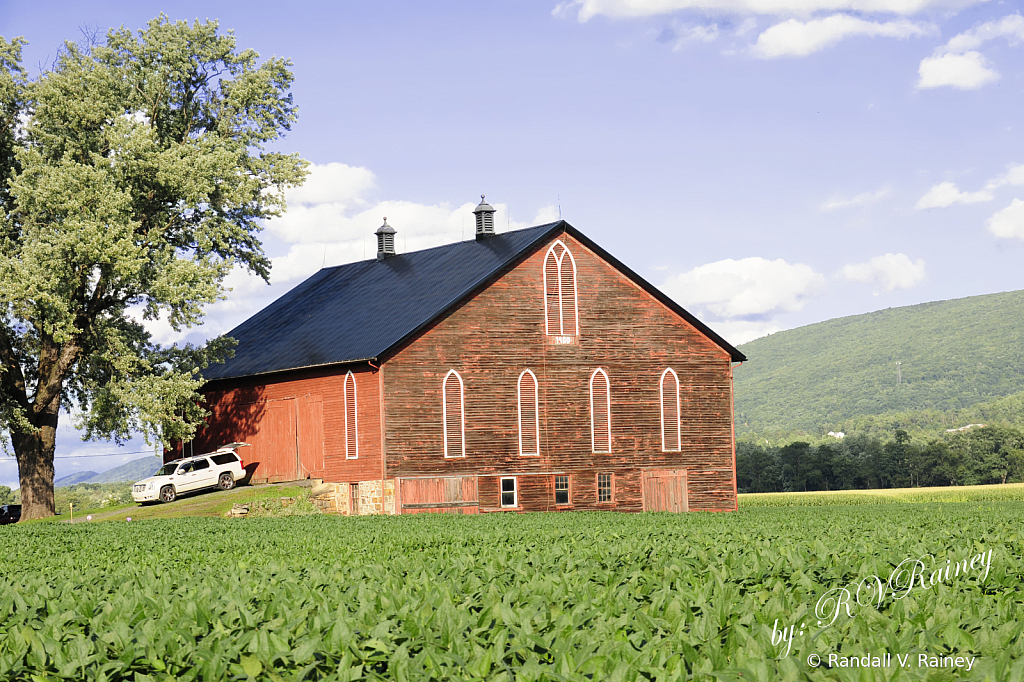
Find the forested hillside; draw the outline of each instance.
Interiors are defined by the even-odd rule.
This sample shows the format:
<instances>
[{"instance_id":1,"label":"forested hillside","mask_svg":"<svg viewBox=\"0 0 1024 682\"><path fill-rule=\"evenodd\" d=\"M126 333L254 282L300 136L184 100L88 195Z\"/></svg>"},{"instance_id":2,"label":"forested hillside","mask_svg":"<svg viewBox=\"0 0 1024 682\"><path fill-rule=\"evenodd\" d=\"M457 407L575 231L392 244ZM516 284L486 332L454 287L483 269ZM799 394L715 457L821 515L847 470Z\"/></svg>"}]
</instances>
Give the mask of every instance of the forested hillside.
<instances>
[{"instance_id":1,"label":"forested hillside","mask_svg":"<svg viewBox=\"0 0 1024 682\"><path fill-rule=\"evenodd\" d=\"M738 347L751 359L735 372L736 421L738 433L792 432L799 429L815 435L840 429L887 430L895 423L923 421L931 431L953 428L985 414L1014 423L1021 396L1003 398L1024 391L1024 290L889 309L820 323L764 337Z\"/></svg>"}]
</instances>

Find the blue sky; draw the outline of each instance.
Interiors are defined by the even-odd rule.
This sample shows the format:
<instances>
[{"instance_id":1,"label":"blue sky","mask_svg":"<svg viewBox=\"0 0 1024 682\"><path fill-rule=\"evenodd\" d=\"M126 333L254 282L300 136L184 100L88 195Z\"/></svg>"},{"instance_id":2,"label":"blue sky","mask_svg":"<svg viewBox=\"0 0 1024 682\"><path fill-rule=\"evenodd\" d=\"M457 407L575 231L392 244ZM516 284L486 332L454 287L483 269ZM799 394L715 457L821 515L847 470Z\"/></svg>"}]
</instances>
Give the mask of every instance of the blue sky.
<instances>
[{"instance_id":1,"label":"blue sky","mask_svg":"<svg viewBox=\"0 0 1024 682\"><path fill-rule=\"evenodd\" d=\"M310 182L289 195L289 215L268 223L264 243L275 262L271 288L240 273L231 276L232 297L211 309L206 325L185 335L192 341L226 331L320 267L373 256L372 232L387 215L401 252L456 240L472 232L471 208L485 192L505 230L564 217L735 343L817 321L895 306L1024 288L1024 142L1020 123L1024 100L1024 21L1018 4L991 0L619 0L414 3L106 2L0 2L0 35L27 37L26 62L34 70L50 61L62 40L80 38L80 28L139 27L161 12L176 20L213 19L234 32L240 46L293 60L299 120L280 146L315 163ZM65 419L57 456L112 453L113 444L81 444ZM83 468L99 471L140 455L58 459L58 476ZM0 484L16 480L14 463L0 461ZM183 337L157 324L153 334L166 343ZM139 441L122 450L142 451Z\"/></svg>"}]
</instances>

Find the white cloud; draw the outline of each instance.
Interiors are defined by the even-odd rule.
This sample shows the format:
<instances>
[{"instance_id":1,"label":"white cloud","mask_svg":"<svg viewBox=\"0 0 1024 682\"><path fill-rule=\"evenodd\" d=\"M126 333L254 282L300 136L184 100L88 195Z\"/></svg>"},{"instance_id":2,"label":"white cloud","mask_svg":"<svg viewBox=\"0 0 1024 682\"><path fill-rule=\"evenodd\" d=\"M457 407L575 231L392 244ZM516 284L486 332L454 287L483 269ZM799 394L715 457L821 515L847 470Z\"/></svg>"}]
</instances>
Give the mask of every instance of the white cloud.
<instances>
[{"instance_id":1,"label":"white cloud","mask_svg":"<svg viewBox=\"0 0 1024 682\"><path fill-rule=\"evenodd\" d=\"M891 194L891 187L884 187L874 192L867 192L856 195L850 198L839 196L831 196L819 207L824 211L830 211L845 208L864 206L875 203L887 197Z\"/></svg>"},{"instance_id":2,"label":"white cloud","mask_svg":"<svg viewBox=\"0 0 1024 682\"><path fill-rule=\"evenodd\" d=\"M863 283L877 285L876 294L883 290L887 292L909 288L925 280L925 262L921 260L913 261L907 256L901 253L896 254L888 253L882 256L878 256L865 263L845 265L840 274L847 280Z\"/></svg>"},{"instance_id":3,"label":"white cloud","mask_svg":"<svg viewBox=\"0 0 1024 682\"><path fill-rule=\"evenodd\" d=\"M1005 173L989 181L986 185L986 189L996 189L1008 185L1017 186L1024 185L1024 164L1011 163Z\"/></svg>"},{"instance_id":4,"label":"white cloud","mask_svg":"<svg viewBox=\"0 0 1024 682\"><path fill-rule=\"evenodd\" d=\"M1015 198L1010 205L994 214L987 223L989 231L997 237L1024 239L1024 201Z\"/></svg>"},{"instance_id":5,"label":"white cloud","mask_svg":"<svg viewBox=\"0 0 1024 682\"><path fill-rule=\"evenodd\" d=\"M577 17L580 22L585 22L594 17L600 15L612 18L636 18L669 14L682 10L697 10L762 15L800 15L805 16L821 11L846 11L866 13L875 12L908 16L928 10L955 10L983 3L986 0L574 0L558 3L551 14L558 17L569 15L578 8Z\"/></svg>"},{"instance_id":6,"label":"white cloud","mask_svg":"<svg viewBox=\"0 0 1024 682\"><path fill-rule=\"evenodd\" d=\"M982 190L975 192L964 192L959 190L954 182L944 182L930 188L919 200L915 206L917 210L932 208L945 208L955 204L969 204L989 201L995 198L989 190Z\"/></svg>"},{"instance_id":7,"label":"white cloud","mask_svg":"<svg viewBox=\"0 0 1024 682\"><path fill-rule=\"evenodd\" d=\"M310 174L302 186L288 189L285 194L289 207L293 209L296 205L339 204L343 206L365 203L365 195L375 188L375 175L366 168L349 166L345 164L333 162L321 165L313 164L310 168Z\"/></svg>"},{"instance_id":8,"label":"white cloud","mask_svg":"<svg viewBox=\"0 0 1024 682\"><path fill-rule=\"evenodd\" d=\"M979 88L998 79L999 73L989 68L987 59L978 52L972 51L964 54L947 54L925 58L920 62L918 88L924 89L948 86L966 90Z\"/></svg>"},{"instance_id":9,"label":"white cloud","mask_svg":"<svg viewBox=\"0 0 1024 682\"><path fill-rule=\"evenodd\" d=\"M888 37L903 39L927 34L935 30L930 26L904 20L881 23L868 21L844 14L837 14L828 17L802 22L793 18L773 26L761 33L753 49L754 55L766 59L788 56L805 56L829 47L850 36Z\"/></svg>"},{"instance_id":10,"label":"white cloud","mask_svg":"<svg viewBox=\"0 0 1024 682\"><path fill-rule=\"evenodd\" d=\"M698 307L719 318L748 318L752 321L781 312L797 311L802 309L807 299L820 291L825 285L826 279L806 264L790 264L781 259L771 261L757 256L739 260L727 259L700 266L689 271L669 278L660 288L685 307Z\"/></svg>"},{"instance_id":11,"label":"white cloud","mask_svg":"<svg viewBox=\"0 0 1024 682\"><path fill-rule=\"evenodd\" d=\"M918 88L953 87L961 89L977 89L998 79L1000 75L990 65L987 59L977 50L989 41L1005 38L1013 45L1024 41L1024 16L1015 14L981 24L952 38L944 45L935 50L932 56L923 59L920 64Z\"/></svg>"}]
</instances>

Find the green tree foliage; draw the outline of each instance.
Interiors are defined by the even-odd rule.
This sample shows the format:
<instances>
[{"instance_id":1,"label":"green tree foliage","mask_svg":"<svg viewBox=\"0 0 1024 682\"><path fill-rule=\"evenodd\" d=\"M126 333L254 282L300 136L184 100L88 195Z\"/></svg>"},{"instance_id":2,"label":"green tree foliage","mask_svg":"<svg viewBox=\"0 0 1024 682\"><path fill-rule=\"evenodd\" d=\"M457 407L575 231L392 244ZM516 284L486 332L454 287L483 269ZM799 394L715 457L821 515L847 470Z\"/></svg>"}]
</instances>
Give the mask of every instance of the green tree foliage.
<instances>
[{"instance_id":1,"label":"green tree foliage","mask_svg":"<svg viewBox=\"0 0 1024 682\"><path fill-rule=\"evenodd\" d=\"M859 432L876 425L879 435L898 426L912 433L921 430L937 433L972 422L989 423L1007 420L1024 427L1024 335L1019 333L1024 314L1024 290L884 310L873 313L831 320L761 338L739 347L751 359L735 372L736 417L738 433L774 434L802 430L816 436L835 430ZM971 409L988 403L989 410ZM902 362L898 382L896 362Z\"/></svg>"},{"instance_id":2,"label":"green tree foliage","mask_svg":"<svg viewBox=\"0 0 1024 682\"><path fill-rule=\"evenodd\" d=\"M0 505L10 504L14 503L15 496L13 491L8 486L4 486L0 485Z\"/></svg>"},{"instance_id":3,"label":"green tree foliage","mask_svg":"<svg viewBox=\"0 0 1024 682\"><path fill-rule=\"evenodd\" d=\"M0 135L0 201L0 425L8 431L19 466L25 519L53 515L53 460L56 428L61 407L76 414L85 437L123 440L137 431L167 440L189 437L204 414L198 404L201 367L230 353L231 341L219 338L201 347L163 347L153 342L139 320L163 317L175 330L201 322L204 306L225 295L224 278L237 265L267 279L270 265L257 237L261 220L284 211L283 188L302 183L306 164L301 158L267 149L296 119L288 60L259 60L255 51L237 49L233 35L219 32L216 22L172 23L162 15L136 34L124 29L109 32L104 41L85 46L66 43L52 67L31 80L20 66L21 39L0 42L0 113L6 120Z\"/></svg>"},{"instance_id":4,"label":"green tree foliage","mask_svg":"<svg viewBox=\"0 0 1024 682\"><path fill-rule=\"evenodd\" d=\"M985 427L948 435L944 438L915 443L905 431L897 429L889 440L861 434L815 444L798 441L775 447L743 440L737 443L737 483L740 492L747 493L882 489L933 486L981 485L1024 481L1024 431L1006 427Z\"/></svg>"}]
</instances>

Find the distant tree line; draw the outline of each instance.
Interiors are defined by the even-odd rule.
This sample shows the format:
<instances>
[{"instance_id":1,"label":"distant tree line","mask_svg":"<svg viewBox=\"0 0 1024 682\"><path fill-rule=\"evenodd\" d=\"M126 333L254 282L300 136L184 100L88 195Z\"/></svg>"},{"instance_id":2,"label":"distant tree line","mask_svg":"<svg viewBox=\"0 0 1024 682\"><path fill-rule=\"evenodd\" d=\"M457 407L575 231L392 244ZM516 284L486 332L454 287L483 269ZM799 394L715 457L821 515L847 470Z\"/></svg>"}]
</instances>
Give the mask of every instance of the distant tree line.
<instances>
[{"instance_id":1,"label":"distant tree line","mask_svg":"<svg viewBox=\"0 0 1024 682\"><path fill-rule=\"evenodd\" d=\"M1015 428L988 426L924 442L913 442L905 431L897 429L890 440L864 435L848 435L844 438L819 443L795 442L778 447L752 442L737 442L737 481L739 492L784 492L996 484L1024 481L1024 433Z\"/></svg>"}]
</instances>

